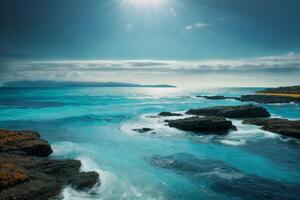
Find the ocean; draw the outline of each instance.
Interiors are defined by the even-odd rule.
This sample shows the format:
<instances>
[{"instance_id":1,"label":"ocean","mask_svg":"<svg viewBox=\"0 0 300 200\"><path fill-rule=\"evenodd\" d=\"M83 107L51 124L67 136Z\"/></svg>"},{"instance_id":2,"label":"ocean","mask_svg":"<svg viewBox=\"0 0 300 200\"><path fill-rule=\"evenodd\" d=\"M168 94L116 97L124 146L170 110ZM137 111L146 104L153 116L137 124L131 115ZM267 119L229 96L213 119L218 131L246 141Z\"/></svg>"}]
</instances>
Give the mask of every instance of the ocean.
<instances>
[{"instance_id":1,"label":"ocean","mask_svg":"<svg viewBox=\"0 0 300 200\"><path fill-rule=\"evenodd\" d=\"M160 118L152 117L163 111L174 111L183 113L190 108L195 108L219 105L238 105L247 104L232 99L228 100L209 100L195 97L198 95L213 95L238 96L256 91L260 88L233 88L199 89L177 88L120 88L73 87L68 88L0 88L0 127L17 130L35 130L52 145L54 153L50 156L54 159L79 159L82 163L81 170L86 171L94 170L100 174L101 184L87 192L78 192L67 186L62 193L63 200L99 199L108 200L209 200L276 199L280 200L300 198L300 143L298 139L283 138L275 134L261 130L256 126L242 124L240 120L232 120L238 129L223 136L206 135L198 136L191 133L177 130L166 126L164 120L175 117ZM300 105L294 104L267 104L263 106L275 117L285 118L293 120L300 119ZM145 127L150 128L156 133L139 133L132 130Z\"/></svg>"}]
</instances>

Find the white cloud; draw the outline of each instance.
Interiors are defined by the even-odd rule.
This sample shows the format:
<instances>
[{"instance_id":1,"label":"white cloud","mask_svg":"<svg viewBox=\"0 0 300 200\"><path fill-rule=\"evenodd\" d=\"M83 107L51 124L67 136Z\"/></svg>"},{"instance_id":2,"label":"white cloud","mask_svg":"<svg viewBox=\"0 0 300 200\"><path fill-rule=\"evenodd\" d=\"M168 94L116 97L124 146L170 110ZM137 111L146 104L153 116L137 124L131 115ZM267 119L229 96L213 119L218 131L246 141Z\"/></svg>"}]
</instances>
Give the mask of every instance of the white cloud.
<instances>
[{"instance_id":1,"label":"white cloud","mask_svg":"<svg viewBox=\"0 0 300 200\"><path fill-rule=\"evenodd\" d=\"M186 30L190 30L195 29L201 30L206 28L210 25L202 22L198 22L196 23L195 24L186 26Z\"/></svg>"},{"instance_id":2,"label":"white cloud","mask_svg":"<svg viewBox=\"0 0 300 200\"><path fill-rule=\"evenodd\" d=\"M160 82L171 79L168 83L172 83L177 78L172 78L180 75L183 81L183 75L187 80L189 76L197 77L195 80L202 76L214 74L216 76L224 75L233 76L234 74L240 77L246 77L256 83L257 76L252 74L272 74L272 79L278 75L282 75L286 76L285 81L291 80L291 77L296 76L300 74L300 55L292 52L284 55L260 57L240 59L219 59L191 61L161 60L55 60L33 61L22 61L6 63L7 68L0 73L0 77L3 81L27 79L53 79L76 80L99 80L114 81L131 82L135 80L142 83L147 82L154 82L160 78ZM191 83L194 83L191 78Z\"/></svg>"},{"instance_id":3,"label":"white cloud","mask_svg":"<svg viewBox=\"0 0 300 200\"><path fill-rule=\"evenodd\" d=\"M189 25L184 28L187 30L192 30L193 28L193 26L191 25Z\"/></svg>"},{"instance_id":4,"label":"white cloud","mask_svg":"<svg viewBox=\"0 0 300 200\"><path fill-rule=\"evenodd\" d=\"M199 22L198 24L197 22L194 26L195 28L202 29L206 28L208 25L209 24Z\"/></svg>"}]
</instances>

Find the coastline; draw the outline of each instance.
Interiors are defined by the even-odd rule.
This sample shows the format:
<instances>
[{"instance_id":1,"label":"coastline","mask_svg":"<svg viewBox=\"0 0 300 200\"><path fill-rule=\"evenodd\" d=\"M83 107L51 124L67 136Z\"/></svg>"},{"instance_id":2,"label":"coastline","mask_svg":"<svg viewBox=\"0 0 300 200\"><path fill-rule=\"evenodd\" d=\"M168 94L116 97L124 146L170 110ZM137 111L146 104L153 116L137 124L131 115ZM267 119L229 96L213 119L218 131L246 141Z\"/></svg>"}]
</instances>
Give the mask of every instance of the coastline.
<instances>
[{"instance_id":1,"label":"coastline","mask_svg":"<svg viewBox=\"0 0 300 200\"><path fill-rule=\"evenodd\" d=\"M48 157L53 151L51 145L45 140L41 139L39 134L37 132L29 131L13 131L5 129L0 129L0 200L10 200L14 199L23 200L45 200L60 197L61 192L66 186L70 185L73 189L81 191L87 191L91 189L96 185L99 184L99 174L95 172L84 172L80 170L81 166L81 161L71 159L63 160L54 160Z\"/></svg>"},{"instance_id":2,"label":"coastline","mask_svg":"<svg viewBox=\"0 0 300 200\"><path fill-rule=\"evenodd\" d=\"M256 92L257 95L261 95L272 96L276 96L289 97L297 99L300 99L300 94L286 93L279 93L263 92Z\"/></svg>"}]
</instances>

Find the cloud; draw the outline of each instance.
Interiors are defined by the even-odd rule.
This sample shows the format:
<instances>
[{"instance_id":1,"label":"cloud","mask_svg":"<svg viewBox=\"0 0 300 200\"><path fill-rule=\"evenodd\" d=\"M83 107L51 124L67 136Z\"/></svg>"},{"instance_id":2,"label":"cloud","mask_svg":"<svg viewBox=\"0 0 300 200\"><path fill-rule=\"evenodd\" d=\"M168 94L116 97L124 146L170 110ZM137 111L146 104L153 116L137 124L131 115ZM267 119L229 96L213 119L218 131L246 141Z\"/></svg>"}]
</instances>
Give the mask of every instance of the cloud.
<instances>
[{"instance_id":1,"label":"cloud","mask_svg":"<svg viewBox=\"0 0 300 200\"><path fill-rule=\"evenodd\" d=\"M193 26L198 29L203 29L207 27L209 25L205 23L199 23L201 22L197 23Z\"/></svg>"},{"instance_id":2,"label":"cloud","mask_svg":"<svg viewBox=\"0 0 300 200\"><path fill-rule=\"evenodd\" d=\"M210 25L202 22L198 22L192 25L189 25L185 27L187 29L185 30L189 30L196 29L201 30L206 28Z\"/></svg>"},{"instance_id":3,"label":"cloud","mask_svg":"<svg viewBox=\"0 0 300 200\"><path fill-rule=\"evenodd\" d=\"M209 74L227 74L231 75L233 74L247 76L255 74L264 74L283 75L287 76L287 80L290 75L300 74L300 55L292 52L284 55L237 59L219 59L209 60L187 61L163 60L55 60L33 61L18 61L6 63L6 69L0 73L0 78L4 81L27 79L40 79L87 80L99 80L99 76L103 79L112 80L130 81L129 77L145 77L141 82L152 79L159 75L163 77L169 76L173 74L188 75L192 76Z\"/></svg>"},{"instance_id":4,"label":"cloud","mask_svg":"<svg viewBox=\"0 0 300 200\"><path fill-rule=\"evenodd\" d=\"M185 27L187 31L188 30L192 30L193 28L193 26L191 25L189 25Z\"/></svg>"},{"instance_id":5,"label":"cloud","mask_svg":"<svg viewBox=\"0 0 300 200\"><path fill-rule=\"evenodd\" d=\"M175 17L176 15L177 17L177 13L175 9L174 8L170 8L169 11L171 15Z\"/></svg>"}]
</instances>

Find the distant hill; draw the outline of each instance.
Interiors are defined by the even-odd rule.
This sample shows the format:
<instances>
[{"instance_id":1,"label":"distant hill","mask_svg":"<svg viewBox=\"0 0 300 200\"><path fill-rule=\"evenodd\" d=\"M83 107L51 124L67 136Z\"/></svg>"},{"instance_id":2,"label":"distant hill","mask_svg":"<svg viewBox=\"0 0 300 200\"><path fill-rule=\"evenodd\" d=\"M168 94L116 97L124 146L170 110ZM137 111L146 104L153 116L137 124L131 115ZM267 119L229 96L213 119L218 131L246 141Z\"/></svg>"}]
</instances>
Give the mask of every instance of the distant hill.
<instances>
[{"instance_id":1,"label":"distant hill","mask_svg":"<svg viewBox=\"0 0 300 200\"><path fill-rule=\"evenodd\" d=\"M296 85L298 86L290 86L284 87L272 88L268 88L264 90L256 92L259 93L274 93L289 94L300 94L300 85Z\"/></svg>"},{"instance_id":2,"label":"distant hill","mask_svg":"<svg viewBox=\"0 0 300 200\"><path fill-rule=\"evenodd\" d=\"M131 83L111 82L89 82L69 81L61 81L41 80L32 81L30 80L20 80L22 81L17 81L5 82L2 87L144 87L171 88L175 88L176 86L164 84L151 85L147 85Z\"/></svg>"}]
</instances>

